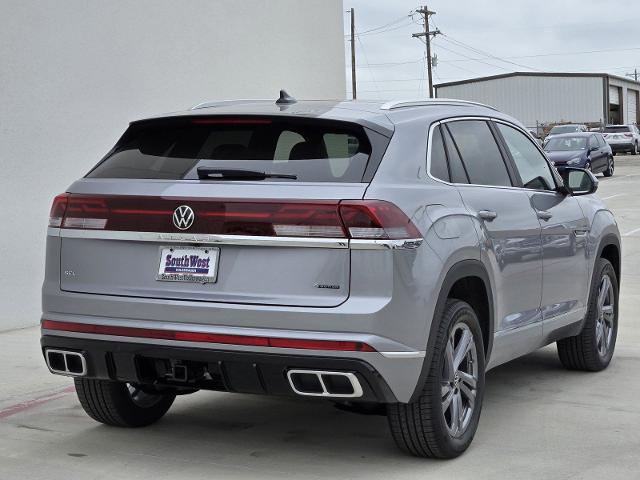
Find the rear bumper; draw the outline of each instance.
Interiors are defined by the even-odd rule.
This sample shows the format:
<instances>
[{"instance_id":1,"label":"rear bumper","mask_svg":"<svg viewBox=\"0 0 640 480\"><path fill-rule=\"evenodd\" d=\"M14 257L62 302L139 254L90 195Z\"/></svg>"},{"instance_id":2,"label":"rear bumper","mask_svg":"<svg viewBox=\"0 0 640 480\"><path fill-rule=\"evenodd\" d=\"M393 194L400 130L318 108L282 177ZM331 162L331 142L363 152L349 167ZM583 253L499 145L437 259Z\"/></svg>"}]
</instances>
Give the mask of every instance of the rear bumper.
<instances>
[{"instance_id":1,"label":"rear bumper","mask_svg":"<svg viewBox=\"0 0 640 480\"><path fill-rule=\"evenodd\" d=\"M614 152L630 152L632 151L634 146L633 142L622 142L618 143L609 143L609 145Z\"/></svg>"},{"instance_id":2,"label":"rear bumper","mask_svg":"<svg viewBox=\"0 0 640 480\"><path fill-rule=\"evenodd\" d=\"M311 355L248 352L128 342L117 340L101 340L44 334L41 339L42 349L55 349L81 352L86 362L86 378L104 379L142 384L204 389L243 393L296 396L287 379L287 371L294 369L309 370L322 370L353 373L362 387L362 395L356 400L369 402L390 403L399 401L380 373L369 363L361 359ZM177 382L162 374L164 366L176 363L206 368L208 375L206 381L189 380Z\"/></svg>"}]
</instances>

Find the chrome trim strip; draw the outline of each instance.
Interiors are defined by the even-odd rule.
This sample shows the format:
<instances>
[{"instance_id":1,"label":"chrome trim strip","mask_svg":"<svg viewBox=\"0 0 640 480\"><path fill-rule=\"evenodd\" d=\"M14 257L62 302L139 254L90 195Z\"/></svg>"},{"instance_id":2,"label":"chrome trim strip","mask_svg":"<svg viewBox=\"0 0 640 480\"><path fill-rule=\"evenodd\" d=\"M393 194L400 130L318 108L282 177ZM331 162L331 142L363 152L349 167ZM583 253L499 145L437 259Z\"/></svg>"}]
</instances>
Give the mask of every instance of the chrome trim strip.
<instances>
[{"instance_id":1,"label":"chrome trim strip","mask_svg":"<svg viewBox=\"0 0 640 480\"><path fill-rule=\"evenodd\" d=\"M399 359L423 358L424 358L427 352L423 351L407 351L409 352L401 351L395 351L391 352L378 352L386 358Z\"/></svg>"},{"instance_id":2,"label":"chrome trim strip","mask_svg":"<svg viewBox=\"0 0 640 480\"><path fill-rule=\"evenodd\" d=\"M351 239L349 242L349 248L356 250L386 250L409 249L416 249L425 241L421 238L415 238L413 239L389 240L373 240Z\"/></svg>"},{"instance_id":3,"label":"chrome trim strip","mask_svg":"<svg viewBox=\"0 0 640 480\"><path fill-rule=\"evenodd\" d=\"M348 249L348 239L326 238L280 237L250 236L223 235L203 234L177 233L147 232L95 230L60 229L60 236L64 238L74 238L129 241L169 243L182 243L242 245L251 246L310 247Z\"/></svg>"},{"instance_id":4,"label":"chrome trim strip","mask_svg":"<svg viewBox=\"0 0 640 480\"><path fill-rule=\"evenodd\" d=\"M223 244L228 245L320 248L370 250L416 249L424 242L422 238L395 240L376 240L328 238L244 236L178 233L146 232L70 229L48 228L48 235L70 238L129 241L167 243L179 243L213 245Z\"/></svg>"}]
</instances>

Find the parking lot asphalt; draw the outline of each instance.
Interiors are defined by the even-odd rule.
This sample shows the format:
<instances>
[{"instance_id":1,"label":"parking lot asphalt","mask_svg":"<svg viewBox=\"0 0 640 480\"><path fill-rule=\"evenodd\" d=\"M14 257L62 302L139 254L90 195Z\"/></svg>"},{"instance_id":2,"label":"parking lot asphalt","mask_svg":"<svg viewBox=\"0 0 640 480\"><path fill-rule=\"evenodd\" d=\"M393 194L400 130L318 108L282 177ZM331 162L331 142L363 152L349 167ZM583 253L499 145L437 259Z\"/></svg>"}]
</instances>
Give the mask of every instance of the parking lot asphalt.
<instances>
[{"instance_id":1,"label":"parking lot asphalt","mask_svg":"<svg viewBox=\"0 0 640 480\"><path fill-rule=\"evenodd\" d=\"M554 345L489 371L483 412L476 438L465 455L452 461L432 461L404 456L394 446L384 417L346 413L325 402L206 392L178 398L167 416L157 424L143 429L128 430L101 426L85 416L73 392L71 379L49 375L39 351L39 328L31 328L0 333L0 479L219 479L269 478L468 479L534 478L539 479L637 479L640 457L640 319L640 156L618 156L615 177L601 180L598 194L616 214L623 237L623 271L619 332L616 353L609 369L599 373L568 372L560 366Z\"/></svg>"}]
</instances>

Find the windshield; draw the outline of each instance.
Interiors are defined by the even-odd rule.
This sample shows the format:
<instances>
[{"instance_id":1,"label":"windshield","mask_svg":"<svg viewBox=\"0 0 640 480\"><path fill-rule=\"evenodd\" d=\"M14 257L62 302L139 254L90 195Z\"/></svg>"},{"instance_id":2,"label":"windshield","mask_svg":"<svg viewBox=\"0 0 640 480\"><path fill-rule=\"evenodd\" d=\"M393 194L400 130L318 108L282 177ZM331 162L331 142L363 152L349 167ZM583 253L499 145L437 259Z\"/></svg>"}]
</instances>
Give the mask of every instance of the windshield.
<instances>
[{"instance_id":1,"label":"windshield","mask_svg":"<svg viewBox=\"0 0 640 480\"><path fill-rule=\"evenodd\" d=\"M96 178L112 178L198 180L198 169L242 170L282 175L276 181L331 182L361 182L372 150L363 128L355 124L315 119L247 117L219 117L181 117L138 122L131 125L110 154L86 176Z\"/></svg>"},{"instance_id":2,"label":"windshield","mask_svg":"<svg viewBox=\"0 0 640 480\"><path fill-rule=\"evenodd\" d=\"M566 125L564 126L556 126L551 129L550 134L555 134L572 133L580 131L579 127L572 125Z\"/></svg>"},{"instance_id":3,"label":"windshield","mask_svg":"<svg viewBox=\"0 0 640 480\"><path fill-rule=\"evenodd\" d=\"M545 151L571 151L582 150L586 149L587 137L553 137L555 138L550 138L545 146Z\"/></svg>"},{"instance_id":4,"label":"windshield","mask_svg":"<svg viewBox=\"0 0 640 480\"><path fill-rule=\"evenodd\" d=\"M606 126L604 130L605 133L629 133L631 129L627 126Z\"/></svg>"}]
</instances>

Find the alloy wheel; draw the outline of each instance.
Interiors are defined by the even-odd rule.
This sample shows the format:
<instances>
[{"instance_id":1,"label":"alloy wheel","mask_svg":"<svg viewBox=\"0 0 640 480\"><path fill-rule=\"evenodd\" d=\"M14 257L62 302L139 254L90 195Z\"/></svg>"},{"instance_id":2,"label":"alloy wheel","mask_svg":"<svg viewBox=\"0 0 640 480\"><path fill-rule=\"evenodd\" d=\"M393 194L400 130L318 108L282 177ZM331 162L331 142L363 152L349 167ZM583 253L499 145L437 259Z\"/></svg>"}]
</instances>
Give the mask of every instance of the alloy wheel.
<instances>
[{"instance_id":1,"label":"alloy wheel","mask_svg":"<svg viewBox=\"0 0 640 480\"><path fill-rule=\"evenodd\" d=\"M459 437L464 434L470 423L474 412L477 392L478 372L478 363L475 339L471 330L466 323L459 322L451 330L444 353L444 360L442 374L441 390L442 412L447 430L452 437Z\"/></svg>"},{"instance_id":2,"label":"alloy wheel","mask_svg":"<svg viewBox=\"0 0 640 480\"><path fill-rule=\"evenodd\" d=\"M600 356L605 358L611 347L614 332L615 310L615 298L613 285L609 276L604 274L599 287L597 301L597 315L595 332L596 336L596 345Z\"/></svg>"}]
</instances>

